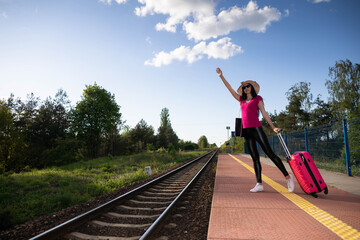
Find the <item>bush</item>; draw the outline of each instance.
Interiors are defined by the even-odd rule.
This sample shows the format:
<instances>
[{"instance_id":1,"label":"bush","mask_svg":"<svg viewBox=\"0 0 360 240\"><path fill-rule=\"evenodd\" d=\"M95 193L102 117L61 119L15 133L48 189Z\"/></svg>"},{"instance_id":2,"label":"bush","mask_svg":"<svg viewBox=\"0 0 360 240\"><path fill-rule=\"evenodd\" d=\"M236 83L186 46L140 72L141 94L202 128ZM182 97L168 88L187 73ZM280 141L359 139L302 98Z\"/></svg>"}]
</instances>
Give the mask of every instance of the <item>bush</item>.
<instances>
[{"instance_id":1,"label":"bush","mask_svg":"<svg viewBox=\"0 0 360 240\"><path fill-rule=\"evenodd\" d=\"M155 151L158 153L165 153L168 151L164 148L162 147L157 150Z\"/></svg>"},{"instance_id":2,"label":"bush","mask_svg":"<svg viewBox=\"0 0 360 240\"><path fill-rule=\"evenodd\" d=\"M188 151L192 151L199 148L199 147L196 143L186 142L185 143L183 146L183 150Z\"/></svg>"},{"instance_id":3,"label":"bush","mask_svg":"<svg viewBox=\"0 0 360 240\"><path fill-rule=\"evenodd\" d=\"M222 145L221 144L220 150L223 152L228 152L232 150L230 149L233 149L234 152L240 153L244 153L244 143L245 141L243 137L234 137L233 140L232 145L233 143L233 148L232 148L231 143L231 139L227 141Z\"/></svg>"},{"instance_id":4,"label":"bush","mask_svg":"<svg viewBox=\"0 0 360 240\"><path fill-rule=\"evenodd\" d=\"M70 138L66 139L58 138L56 141L56 147L54 148L49 149L45 150L42 154L42 156L44 160L44 165L47 166L54 166L54 165L58 166L67 164L73 162L78 161L83 159L83 155L79 157L77 154L80 146L80 142L74 138Z\"/></svg>"},{"instance_id":5,"label":"bush","mask_svg":"<svg viewBox=\"0 0 360 240\"><path fill-rule=\"evenodd\" d=\"M173 156L176 155L177 152L173 144L171 142L168 146L167 152L171 155Z\"/></svg>"},{"instance_id":6,"label":"bush","mask_svg":"<svg viewBox=\"0 0 360 240\"><path fill-rule=\"evenodd\" d=\"M152 144L147 144L146 150L147 149L149 151L155 151L156 149L154 145Z\"/></svg>"}]
</instances>

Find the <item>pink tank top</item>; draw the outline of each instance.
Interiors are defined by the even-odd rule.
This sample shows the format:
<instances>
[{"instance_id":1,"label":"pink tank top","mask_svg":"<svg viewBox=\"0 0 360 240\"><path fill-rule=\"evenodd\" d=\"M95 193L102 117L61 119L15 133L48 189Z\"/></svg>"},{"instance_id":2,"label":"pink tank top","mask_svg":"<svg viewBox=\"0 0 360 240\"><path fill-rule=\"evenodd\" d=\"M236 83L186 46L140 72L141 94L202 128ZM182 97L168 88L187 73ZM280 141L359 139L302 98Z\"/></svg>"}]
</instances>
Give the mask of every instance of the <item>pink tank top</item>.
<instances>
[{"instance_id":1,"label":"pink tank top","mask_svg":"<svg viewBox=\"0 0 360 240\"><path fill-rule=\"evenodd\" d=\"M245 99L244 101L240 95L240 99L241 107L242 118L243 128L259 127L262 126L261 122L259 121L258 114L258 109L259 111L258 104L261 100L262 102L262 97L258 95L256 97L252 99L251 99L247 104Z\"/></svg>"}]
</instances>

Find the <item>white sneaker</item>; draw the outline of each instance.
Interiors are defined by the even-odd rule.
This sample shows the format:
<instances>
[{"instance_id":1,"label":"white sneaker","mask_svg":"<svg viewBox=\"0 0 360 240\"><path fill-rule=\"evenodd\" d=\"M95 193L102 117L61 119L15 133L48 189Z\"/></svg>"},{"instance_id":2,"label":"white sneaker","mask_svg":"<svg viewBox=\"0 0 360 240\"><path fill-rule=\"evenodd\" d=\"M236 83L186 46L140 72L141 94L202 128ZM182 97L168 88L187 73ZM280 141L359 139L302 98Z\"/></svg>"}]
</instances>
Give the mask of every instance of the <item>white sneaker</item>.
<instances>
[{"instance_id":1,"label":"white sneaker","mask_svg":"<svg viewBox=\"0 0 360 240\"><path fill-rule=\"evenodd\" d=\"M288 190L289 192L293 192L295 187L293 177L294 176L290 175L289 174L290 178L286 180L287 186L288 186Z\"/></svg>"},{"instance_id":2,"label":"white sneaker","mask_svg":"<svg viewBox=\"0 0 360 240\"><path fill-rule=\"evenodd\" d=\"M257 192L265 190L264 189L262 184L257 183L254 188L251 189L250 192Z\"/></svg>"}]
</instances>

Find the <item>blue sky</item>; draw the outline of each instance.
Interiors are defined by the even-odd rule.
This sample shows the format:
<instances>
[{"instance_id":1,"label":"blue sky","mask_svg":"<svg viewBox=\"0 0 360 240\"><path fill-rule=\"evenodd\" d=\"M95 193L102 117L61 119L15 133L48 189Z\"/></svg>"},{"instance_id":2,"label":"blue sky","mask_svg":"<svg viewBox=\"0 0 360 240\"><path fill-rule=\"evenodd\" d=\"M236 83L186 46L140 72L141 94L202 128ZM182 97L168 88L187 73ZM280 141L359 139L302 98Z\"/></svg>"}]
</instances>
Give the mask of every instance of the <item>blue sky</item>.
<instances>
[{"instance_id":1,"label":"blue sky","mask_svg":"<svg viewBox=\"0 0 360 240\"><path fill-rule=\"evenodd\" d=\"M12 92L23 100L32 92L43 100L53 95L61 88L66 91L73 105L80 100L84 86L96 83L114 94L126 124L133 128L142 118L156 130L160 124L160 112L165 106L169 109L172 126L180 139L196 142L204 134L210 143L222 144L227 138L226 125L234 129L234 119L239 113L239 105L225 88L214 70L220 67L229 83L236 89L241 81L249 79L257 81L261 87L260 94L264 99L266 110L271 113L283 111L288 103L285 93L295 84L303 81L311 83L311 93L316 97L319 93L326 102L329 96L325 85L328 75L328 68L334 65L336 61L348 59L354 63L360 63L360 14L360 0L286 0L260 1L239 0L235 1L215 0L65 0L58 1L37 0L0 0L0 99L8 98Z\"/></svg>"}]
</instances>

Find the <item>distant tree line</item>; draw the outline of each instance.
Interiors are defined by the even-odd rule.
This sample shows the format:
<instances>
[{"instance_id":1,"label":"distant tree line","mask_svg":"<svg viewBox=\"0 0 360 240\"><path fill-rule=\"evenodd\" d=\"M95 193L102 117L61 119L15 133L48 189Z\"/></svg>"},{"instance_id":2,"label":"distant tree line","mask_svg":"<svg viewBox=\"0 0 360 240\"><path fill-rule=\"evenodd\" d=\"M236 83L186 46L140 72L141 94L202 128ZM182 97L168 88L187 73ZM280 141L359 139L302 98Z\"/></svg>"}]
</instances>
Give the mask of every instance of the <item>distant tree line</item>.
<instances>
[{"instance_id":1,"label":"distant tree line","mask_svg":"<svg viewBox=\"0 0 360 240\"><path fill-rule=\"evenodd\" d=\"M314 99L310 91L311 82L301 82L292 86L286 94L288 100L288 104L285 110L269 114L274 123L285 132L290 132L312 127L323 125L340 120L360 117L360 64L353 64L349 59L337 61L335 65L329 68L329 75L330 79L326 81L326 85L330 98L328 102L323 101L320 94ZM274 133L264 119L261 120L266 134L273 135Z\"/></svg>"},{"instance_id":2,"label":"distant tree line","mask_svg":"<svg viewBox=\"0 0 360 240\"><path fill-rule=\"evenodd\" d=\"M24 102L12 94L7 100L0 100L0 172L13 171L17 172L29 168L42 168L55 165L60 165L101 156L131 154L149 150L153 151L157 150L164 151L193 150L199 148L198 144L187 141L180 140L172 128L168 108L163 108L160 115L161 123L156 135L154 128L150 126L142 119L134 128L124 125L120 111L120 107L115 100L115 96L96 84L85 87L81 100L72 108L65 90L59 90L53 98L49 97L42 102L32 94L28 95L28 99ZM210 147L208 143L201 140L200 148Z\"/></svg>"}]
</instances>

